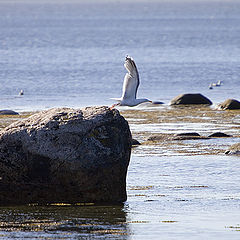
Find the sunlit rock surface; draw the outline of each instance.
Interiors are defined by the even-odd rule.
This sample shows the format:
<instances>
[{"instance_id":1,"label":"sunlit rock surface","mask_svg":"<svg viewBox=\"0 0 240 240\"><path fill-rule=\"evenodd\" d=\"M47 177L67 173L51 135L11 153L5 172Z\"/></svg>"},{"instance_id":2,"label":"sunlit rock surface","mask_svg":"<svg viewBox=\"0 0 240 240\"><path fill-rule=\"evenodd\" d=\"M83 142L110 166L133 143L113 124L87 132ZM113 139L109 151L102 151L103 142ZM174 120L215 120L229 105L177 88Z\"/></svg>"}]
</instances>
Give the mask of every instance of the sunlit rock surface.
<instances>
[{"instance_id":1,"label":"sunlit rock surface","mask_svg":"<svg viewBox=\"0 0 240 240\"><path fill-rule=\"evenodd\" d=\"M226 100L222 103L219 105L219 109L226 110L233 110L240 109L240 102L234 99L228 99Z\"/></svg>"},{"instance_id":2,"label":"sunlit rock surface","mask_svg":"<svg viewBox=\"0 0 240 240\"><path fill-rule=\"evenodd\" d=\"M122 117L116 109L111 110L106 107L89 107L79 110L64 108L53 109L35 114L26 119L12 124L0 132L0 205L11 204L37 203L46 204L44 203L63 202L71 203L86 202L105 202L118 203L126 200L126 175L131 153L131 135L127 121Z\"/></svg>"},{"instance_id":3,"label":"sunlit rock surface","mask_svg":"<svg viewBox=\"0 0 240 240\"><path fill-rule=\"evenodd\" d=\"M225 154L229 154L232 155L233 154L240 155L240 143L235 143L237 144L233 144L225 153Z\"/></svg>"}]
</instances>

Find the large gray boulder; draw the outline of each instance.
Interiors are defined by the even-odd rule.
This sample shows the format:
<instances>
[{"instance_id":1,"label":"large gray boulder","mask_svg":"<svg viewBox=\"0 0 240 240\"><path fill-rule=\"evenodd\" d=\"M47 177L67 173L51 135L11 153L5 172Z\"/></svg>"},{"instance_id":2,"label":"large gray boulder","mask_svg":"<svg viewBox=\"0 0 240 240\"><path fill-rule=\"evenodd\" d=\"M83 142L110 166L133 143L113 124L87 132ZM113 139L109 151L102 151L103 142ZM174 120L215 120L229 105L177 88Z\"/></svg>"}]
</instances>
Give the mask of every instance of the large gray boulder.
<instances>
[{"instance_id":1,"label":"large gray boulder","mask_svg":"<svg viewBox=\"0 0 240 240\"><path fill-rule=\"evenodd\" d=\"M192 94L181 94L177 96L171 100L170 105L175 105L196 104L206 104L210 105L213 103L210 100L201 94L199 93L194 93Z\"/></svg>"},{"instance_id":2,"label":"large gray boulder","mask_svg":"<svg viewBox=\"0 0 240 240\"><path fill-rule=\"evenodd\" d=\"M118 203L126 201L126 175L131 153L131 135L127 121L124 119L116 109L111 110L107 107L89 107L79 110L64 108L53 109L35 114L24 120L14 123L3 130L0 134L0 205L13 204L38 203L41 204L61 202L62 203L79 203L83 202L100 203Z\"/></svg>"},{"instance_id":3,"label":"large gray boulder","mask_svg":"<svg viewBox=\"0 0 240 240\"><path fill-rule=\"evenodd\" d=\"M240 155L240 143L235 143L237 144L233 144L226 152L225 150L225 154L229 154L230 155L235 154Z\"/></svg>"},{"instance_id":4,"label":"large gray boulder","mask_svg":"<svg viewBox=\"0 0 240 240\"><path fill-rule=\"evenodd\" d=\"M222 103L219 105L219 109L224 110L235 110L240 109L240 102L234 99L228 99L226 100Z\"/></svg>"}]
</instances>

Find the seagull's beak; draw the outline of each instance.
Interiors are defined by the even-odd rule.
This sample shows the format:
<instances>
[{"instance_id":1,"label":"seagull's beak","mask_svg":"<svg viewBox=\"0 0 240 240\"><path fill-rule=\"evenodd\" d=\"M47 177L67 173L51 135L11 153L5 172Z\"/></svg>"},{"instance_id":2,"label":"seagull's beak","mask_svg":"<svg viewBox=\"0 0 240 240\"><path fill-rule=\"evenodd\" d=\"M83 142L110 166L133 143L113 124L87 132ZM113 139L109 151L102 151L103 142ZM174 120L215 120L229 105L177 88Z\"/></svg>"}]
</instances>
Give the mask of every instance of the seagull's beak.
<instances>
[{"instance_id":1,"label":"seagull's beak","mask_svg":"<svg viewBox=\"0 0 240 240\"><path fill-rule=\"evenodd\" d=\"M119 103L115 104L113 104L110 108L110 110L114 109L116 105L117 106L121 104Z\"/></svg>"}]
</instances>

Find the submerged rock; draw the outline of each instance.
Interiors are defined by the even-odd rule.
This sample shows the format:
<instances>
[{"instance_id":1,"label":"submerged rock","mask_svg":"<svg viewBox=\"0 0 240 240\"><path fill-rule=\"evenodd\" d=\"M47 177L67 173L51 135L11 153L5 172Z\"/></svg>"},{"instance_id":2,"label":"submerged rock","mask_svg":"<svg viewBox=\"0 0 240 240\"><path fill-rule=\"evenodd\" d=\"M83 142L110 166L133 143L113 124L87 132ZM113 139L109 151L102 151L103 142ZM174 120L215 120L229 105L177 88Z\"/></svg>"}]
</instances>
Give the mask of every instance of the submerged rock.
<instances>
[{"instance_id":1,"label":"submerged rock","mask_svg":"<svg viewBox=\"0 0 240 240\"><path fill-rule=\"evenodd\" d=\"M118 203L126 200L126 175L131 153L131 142L132 138L127 121L122 117L116 109L111 110L107 107L89 107L79 110L65 108L53 109L35 114L27 119L14 123L3 130L0 134L0 205L13 204L39 203L41 204L61 202L67 203L90 202L97 202Z\"/></svg>"},{"instance_id":2,"label":"submerged rock","mask_svg":"<svg viewBox=\"0 0 240 240\"><path fill-rule=\"evenodd\" d=\"M12 110L0 110L0 115L18 115L20 114Z\"/></svg>"},{"instance_id":3,"label":"submerged rock","mask_svg":"<svg viewBox=\"0 0 240 240\"><path fill-rule=\"evenodd\" d=\"M235 110L240 109L240 102L234 99L228 99L226 100L222 103L219 105L219 109L224 110Z\"/></svg>"},{"instance_id":4,"label":"submerged rock","mask_svg":"<svg viewBox=\"0 0 240 240\"><path fill-rule=\"evenodd\" d=\"M229 155L235 154L240 155L240 143L237 143L233 145L226 151L225 150L225 154L231 154Z\"/></svg>"},{"instance_id":5,"label":"submerged rock","mask_svg":"<svg viewBox=\"0 0 240 240\"><path fill-rule=\"evenodd\" d=\"M153 141L160 142L167 141L190 140L211 139L209 137L201 136L197 133L193 132L192 133L188 133L172 134L164 134L152 135L148 137L147 141Z\"/></svg>"},{"instance_id":6,"label":"submerged rock","mask_svg":"<svg viewBox=\"0 0 240 240\"><path fill-rule=\"evenodd\" d=\"M172 136L169 134L159 134L157 135L150 135L147 139L147 141L161 141L170 140L168 139Z\"/></svg>"},{"instance_id":7,"label":"submerged rock","mask_svg":"<svg viewBox=\"0 0 240 240\"><path fill-rule=\"evenodd\" d=\"M176 134L173 136L173 140L189 140L204 139L209 139L206 137L202 136L201 137L199 133L195 132L189 132L187 133L182 133Z\"/></svg>"},{"instance_id":8,"label":"submerged rock","mask_svg":"<svg viewBox=\"0 0 240 240\"><path fill-rule=\"evenodd\" d=\"M174 140L197 140L204 139L202 140L209 139L211 138L203 136L198 135L200 136L188 135L183 136L185 135L181 136L176 136L171 139Z\"/></svg>"},{"instance_id":9,"label":"submerged rock","mask_svg":"<svg viewBox=\"0 0 240 240\"><path fill-rule=\"evenodd\" d=\"M196 104L206 104L210 105L213 103L210 100L201 94L199 93L195 93L197 94L181 94L177 96L171 100L170 105L175 105Z\"/></svg>"}]
</instances>

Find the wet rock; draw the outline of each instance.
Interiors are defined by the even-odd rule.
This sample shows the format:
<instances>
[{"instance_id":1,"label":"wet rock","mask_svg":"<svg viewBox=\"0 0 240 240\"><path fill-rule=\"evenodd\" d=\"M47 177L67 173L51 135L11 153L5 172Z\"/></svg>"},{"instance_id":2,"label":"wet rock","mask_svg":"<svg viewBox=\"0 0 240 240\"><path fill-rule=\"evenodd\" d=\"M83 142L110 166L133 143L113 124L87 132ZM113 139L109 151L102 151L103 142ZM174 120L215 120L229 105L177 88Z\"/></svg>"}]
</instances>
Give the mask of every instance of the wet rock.
<instances>
[{"instance_id":1,"label":"wet rock","mask_svg":"<svg viewBox=\"0 0 240 240\"><path fill-rule=\"evenodd\" d=\"M158 101L153 101L152 104L157 105L164 104L164 102Z\"/></svg>"},{"instance_id":2,"label":"wet rock","mask_svg":"<svg viewBox=\"0 0 240 240\"><path fill-rule=\"evenodd\" d=\"M141 144L138 140L134 139L133 138L131 142L133 146L134 145L141 145Z\"/></svg>"},{"instance_id":3,"label":"wet rock","mask_svg":"<svg viewBox=\"0 0 240 240\"><path fill-rule=\"evenodd\" d=\"M148 141L160 141L168 139L169 136L163 135L152 135L148 137L147 140Z\"/></svg>"},{"instance_id":4,"label":"wet rock","mask_svg":"<svg viewBox=\"0 0 240 240\"><path fill-rule=\"evenodd\" d=\"M240 143L237 143L233 145L226 151L225 150L225 154L233 155L232 154L240 155Z\"/></svg>"},{"instance_id":5,"label":"wet rock","mask_svg":"<svg viewBox=\"0 0 240 240\"><path fill-rule=\"evenodd\" d=\"M218 106L219 109L224 110L235 110L240 109L240 102L234 99L228 99L226 100Z\"/></svg>"},{"instance_id":6,"label":"wet rock","mask_svg":"<svg viewBox=\"0 0 240 240\"><path fill-rule=\"evenodd\" d=\"M190 132L188 133L181 133L174 135L177 136L200 136L200 134L195 132Z\"/></svg>"},{"instance_id":7,"label":"wet rock","mask_svg":"<svg viewBox=\"0 0 240 240\"><path fill-rule=\"evenodd\" d=\"M0 134L0 205L13 204L39 203L41 204L61 202L66 203L93 202L119 203L126 200L126 175L131 153L131 135L127 121L124 119L116 109L111 110L106 107L88 107L83 109L77 110L66 108L53 109L35 114L27 119L14 123L3 130Z\"/></svg>"},{"instance_id":8,"label":"wet rock","mask_svg":"<svg viewBox=\"0 0 240 240\"><path fill-rule=\"evenodd\" d=\"M197 94L181 94L177 96L171 100L170 105L179 105L184 104L182 105L189 104L206 104L210 105L213 103L210 100L201 94L199 93L195 93Z\"/></svg>"},{"instance_id":9,"label":"wet rock","mask_svg":"<svg viewBox=\"0 0 240 240\"><path fill-rule=\"evenodd\" d=\"M20 114L16 112L11 110L0 110L0 115L18 115Z\"/></svg>"},{"instance_id":10,"label":"wet rock","mask_svg":"<svg viewBox=\"0 0 240 240\"><path fill-rule=\"evenodd\" d=\"M214 137L218 138L219 137L232 137L232 136L221 132L218 132L211 134L208 136L209 138Z\"/></svg>"},{"instance_id":11,"label":"wet rock","mask_svg":"<svg viewBox=\"0 0 240 240\"><path fill-rule=\"evenodd\" d=\"M188 135L184 135L186 136L176 136L171 139L174 140L197 140L204 139L202 140L209 139L209 137L202 136L198 135L200 136Z\"/></svg>"},{"instance_id":12,"label":"wet rock","mask_svg":"<svg viewBox=\"0 0 240 240\"><path fill-rule=\"evenodd\" d=\"M182 133L176 134L173 136L173 140L188 140L203 139L208 139L208 138L200 136L200 134L195 132L191 132L187 133Z\"/></svg>"},{"instance_id":13,"label":"wet rock","mask_svg":"<svg viewBox=\"0 0 240 240\"><path fill-rule=\"evenodd\" d=\"M179 134L168 134L152 135L148 137L147 141L168 141L185 140L193 140L206 139L210 139L207 137L201 136L197 133L181 133Z\"/></svg>"}]
</instances>

